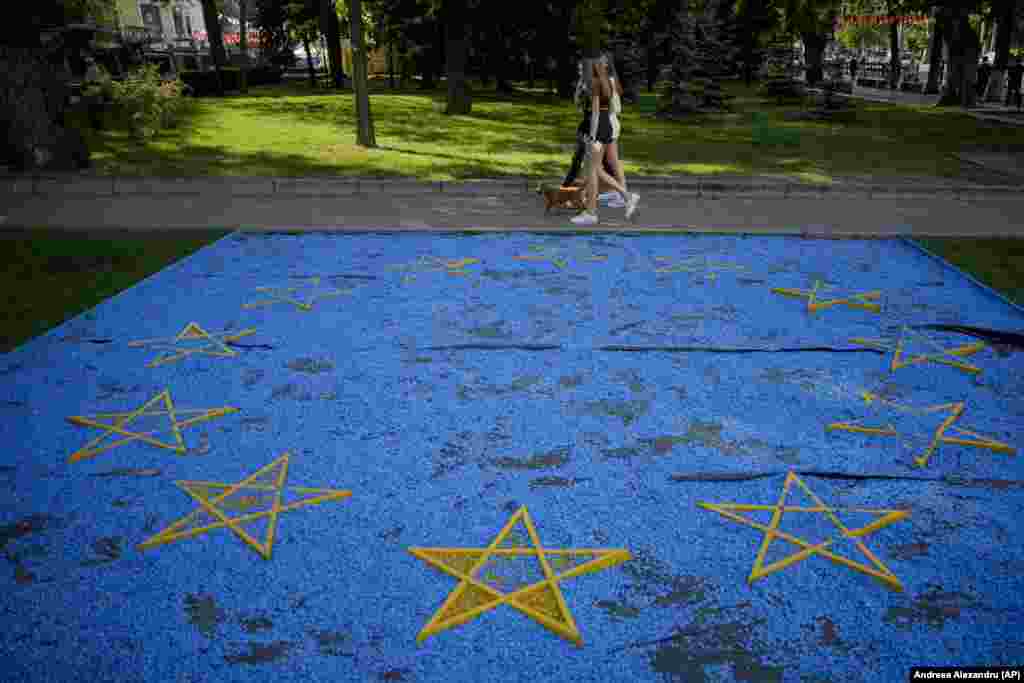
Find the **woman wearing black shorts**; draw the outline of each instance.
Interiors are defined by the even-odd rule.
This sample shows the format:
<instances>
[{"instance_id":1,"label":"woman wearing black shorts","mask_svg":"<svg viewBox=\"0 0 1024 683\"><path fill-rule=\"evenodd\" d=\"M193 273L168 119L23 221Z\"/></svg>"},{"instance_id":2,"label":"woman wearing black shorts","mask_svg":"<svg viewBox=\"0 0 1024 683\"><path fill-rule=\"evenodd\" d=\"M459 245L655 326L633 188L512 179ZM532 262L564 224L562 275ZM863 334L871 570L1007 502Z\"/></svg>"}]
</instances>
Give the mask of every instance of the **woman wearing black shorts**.
<instances>
[{"instance_id":1,"label":"woman wearing black shorts","mask_svg":"<svg viewBox=\"0 0 1024 683\"><path fill-rule=\"evenodd\" d=\"M604 182L619 192L626 206L626 219L632 218L639 200L639 195L627 193L624 173L618 155L617 141L620 131L617 115L622 86L614 76L609 76L610 61L606 55L595 59L585 59L582 80L583 90L587 90L591 100L591 118L587 137L589 145L586 174L588 187L586 210L571 220L576 225L590 225L598 222L596 207L598 180ZM614 175L608 174L602 166L605 159L615 171Z\"/></svg>"}]
</instances>

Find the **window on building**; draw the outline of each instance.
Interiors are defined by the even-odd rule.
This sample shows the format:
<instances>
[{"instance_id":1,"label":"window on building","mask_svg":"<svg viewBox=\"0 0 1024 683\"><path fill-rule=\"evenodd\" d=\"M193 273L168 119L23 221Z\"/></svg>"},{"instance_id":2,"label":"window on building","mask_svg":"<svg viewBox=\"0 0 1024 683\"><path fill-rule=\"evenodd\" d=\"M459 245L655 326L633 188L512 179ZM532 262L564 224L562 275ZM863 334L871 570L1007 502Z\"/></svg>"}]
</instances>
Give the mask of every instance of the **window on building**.
<instances>
[{"instance_id":1,"label":"window on building","mask_svg":"<svg viewBox=\"0 0 1024 683\"><path fill-rule=\"evenodd\" d=\"M163 34L162 18L159 5L153 4L140 4L139 7L144 26L159 35Z\"/></svg>"},{"instance_id":2,"label":"window on building","mask_svg":"<svg viewBox=\"0 0 1024 683\"><path fill-rule=\"evenodd\" d=\"M183 13L180 7L175 7L173 10L173 17L175 28L176 36L185 36L185 26Z\"/></svg>"}]
</instances>

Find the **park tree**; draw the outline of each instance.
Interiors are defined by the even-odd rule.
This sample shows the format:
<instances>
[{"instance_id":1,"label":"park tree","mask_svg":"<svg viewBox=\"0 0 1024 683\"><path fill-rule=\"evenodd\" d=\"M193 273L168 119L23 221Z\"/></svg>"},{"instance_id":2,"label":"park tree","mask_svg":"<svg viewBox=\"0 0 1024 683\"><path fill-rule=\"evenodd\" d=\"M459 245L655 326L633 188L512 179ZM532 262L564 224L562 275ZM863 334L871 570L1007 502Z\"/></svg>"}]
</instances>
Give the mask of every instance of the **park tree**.
<instances>
[{"instance_id":1,"label":"park tree","mask_svg":"<svg viewBox=\"0 0 1024 683\"><path fill-rule=\"evenodd\" d=\"M983 96L984 101L993 102L1002 102L1004 95L1004 84L1009 58L1009 50L1016 22L1016 11L1020 4L1019 0L992 0L992 13L996 23L995 46L995 56L993 70Z\"/></svg>"},{"instance_id":2,"label":"park tree","mask_svg":"<svg viewBox=\"0 0 1024 683\"><path fill-rule=\"evenodd\" d=\"M315 0L318 2L320 27L321 34L325 36L327 47L327 54L332 83L336 89L341 90L344 86L344 74L342 66L342 59L340 29L340 23L337 15L336 0Z\"/></svg>"},{"instance_id":3,"label":"park tree","mask_svg":"<svg viewBox=\"0 0 1024 683\"><path fill-rule=\"evenodd\" d=\"M742 23L735 11L735 4L733 0L712 0L708 18L714 25L717 38L721 46L720 58L725 75L734 76L742 74L744 36Z\"/></svg>"},{"instance_id":4,"label":"park tree","mask_svg":"<svg viewBox=\"0 0 1024 683\"><path fill-rule=\"evenodd\" d=\"M219 15L218 0L200 0L210 48L210 55L215 67L216 79L216 93L222 97L225 93L223 71L227 61Z\"/></svg>"},{"instance_id":5,"label":"park tree","mask_svg":"<svg viewBox=\"0 0 1024 683\"><path fill-rule=\"evenodd\" d=\"M648 90L654 89L662 66L669 61L669 36L668 27L679 5L679 0L609 0L605 14L609 29L606 45L611 49L624 91L624 100L632 102L636 100L642 83L646 82Z\"/></svg>"},{"instance_id":6,"label":"park tree","mask_svg":"<svg viewBox=\"0 0 1024 683\"><path fill-rule=\"evenodd\" d=\"M785 33L799 37L804 45L807 83L812 86L823 79L823 68L824 50L828 43L840 10L840 0L780 0L784 21Z\"/></svg>"},{"instance_id":7,"label":"park tree","mask_svg":"<svg viewBox=\"0 0 1024 683\"><path fill-rule=\"evenodd\" d=\"M937 22L942 26L943 48L943 55L947 68L947 76L937 106L958 106L969 107L974 105L976 98L973 85L980 51L980 42L977 34L970 24L970 15L979 9L977 1L969 0L940 0L937 13Z\"/></svg>"},{"instance_id":8,"label":"park tree","mask_svg":"<svg viewBox=\"0 0 1024 683\"><path fill-rule=\"evenodd\" d=\"M781 14L777 9L772 0L737 0L735 8L741 39L739 58L745 83L749 86L754 76L759 70L766 57L765 40L781 26Z\"/></svg>"},{"instance_id":9,"label":"park tree","mask_svg":"<svg viewBox=\"0 0 1024 683\"><path fill-rule=\"evenodd\" d=\"M724 51L716 23L708 18L708 14L704 11L698 12L691 7L689 11L682 9L678 12L672 27L673 60L669 69L667 81L659 94L658 111L659 116L673 118L702 112L727 110L729 97L723 94L721 83L725 71L721 57Z\"/></svg>"},{"instance_id":10,"label":"park tree","mask_svg":"<svg viewBox=\"0 0 1024 683\"><path fill-rule=\"evenodd\" d=\"M866 15L881 15L891 17L895 17L925 14L929 9L929 0L843 0L843 14ZM890 88L896 88L899 81L901 68L900 35L901 28L898 22L889 22L881 26L853 27L855 29L876 29L870 33L877 35L883 35L888 45L890 57L889 68Z\"/></svg>"},{"instance_id":11,"label":"park tree","mask_svg":"<svg viewBox=\"0 0 1024 683\"><path fill-rule=\"evenodd\" d=\"M802 99L805 93L804 87L797 77L799 69L796 65L797 53L793 46L792 40L784 35L777 35L769 43L765 50L765 58L767 65L766 79L761 87L761 93L765 96L773 99L778 103Z\"/></svg>"},{"instance_id":12,"label":"park tree","mask_svg":"<svg viewBox=\"0 0 1024 683\"><path fill-rule=\"evenodd\" d=\"M444 0L442 14L445 27L446 41L447 105L444 113L451 115L467 115L471 112L472 100L468 86L466 69L467 65L467 35L466 26L467 0Z\"/></svg>"},{"instance_id":13,"label":"park tree","mask_svg":"<svg viewBox=\"0 0 1024 683\"><path fill-rule=\"evenodd\" d=\"M240 70L240 91L244 94L248 92L248 72L249 64L248 41L248 29L250 0L238 0L239 6L239 49L241 57Z\"/></svg>"},{"instance_id":14,"label":"park tree","mask_svg":"<svg viewBox=\"0 0 1024 683\"><path fill-rule=\"evenodd\" d=\"M368 87L368 57L363 32L363 17L361 5L361 0L348 0L353 50L353 83L356 103L357 123L357 145L372 148L376 147L375 135L370 106Z\"/></svg>"},{"instance_id":15,"label":"park tree","mask_svg":"<svg viewBox=\"0 0 1024 683\"><path fill-rule=\"evenodd\" d=\"M264 35L263 50L264 57L275 61L282 56L291 56L294 44L301 41L300 31L293 31L297 22L292 16L292 0L251 0L255 11L254 26Z\"/></svg>"},{"instance_id":16,"label":"park tree","mask_svg":"<svg viewBox=\"0 0 1024 683\"><path fill-rule=\"evenodd\" d=\"M938 21L939 7L933 7L931 12L932 16L931 24L932 30L929 45L929 69L928 78L924 88L924 94L938 94L942 75L942 49L944 38L944 24Z\"/></svg>"}]
</instances>

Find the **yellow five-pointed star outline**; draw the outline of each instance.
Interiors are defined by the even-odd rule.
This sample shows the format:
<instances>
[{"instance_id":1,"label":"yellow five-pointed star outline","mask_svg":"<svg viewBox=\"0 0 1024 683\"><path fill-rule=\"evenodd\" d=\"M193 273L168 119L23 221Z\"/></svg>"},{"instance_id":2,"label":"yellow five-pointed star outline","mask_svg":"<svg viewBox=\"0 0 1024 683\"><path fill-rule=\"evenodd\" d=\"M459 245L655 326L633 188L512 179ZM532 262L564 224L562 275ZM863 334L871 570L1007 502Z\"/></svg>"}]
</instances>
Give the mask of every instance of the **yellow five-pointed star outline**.
<instances>
[{"instance_id":1,"label":"yellow five-pointed star outline","mask_svg":"<svg viewBox=\"0 0 1024 683\"><path fill-rule=\"evenodd\" d=\"M255 333L255 328L244 329L233 333L226 332L215 334L210 334L194 322L190 322L177 336L169 340L163 339L137 340L129 343L130 347L156 346L162 347L171 353L156 357L146 367L154 367L179 360L193 354L199 353L219 357L235 357L237 353L226 346L225 342L230 342ZM209 345L201 348L183 348L176 345L181 342L197 340L204 339L209 340Z\"/></svg>"},{"instance_id":2,"label":"yellow five-pointed star outline","mask_svg":"<svg viewBox=\"0 0 1024 683\"><path fill-rule=\"evenodd\" d=\"M922 467L926 465L933 454L941 444L954 444L979 448L1012 455L1016 454L1016 449L1006 444L954 425L958 422L966 407L964 401L931 406L924 408L915 408L884 399L876 394L865 391L860 395L867 405L877 401L896 411L924 415L945 413L946 417L937 428L924 452L914 458L915 464ZM866 426L856 422L836 422L828 425L826 429L884 436L901 436L892 424L881 426Z\"/></svg>"},{"instance_id":3,"label":"yellow five-pointed star outline","mask_svg":"<svg viewBox=\"0 0 1024 683\"><path fill-rule=\"evenodd\" d=\"M701 273L709 280L716 281L719 272L738 272L747 270L745 266L732 263L710 260L700 257L692 257L671 265L665 265L654 269L658 273L674 273L678 272ZM671 263L671 257L655 257L655 261L662 263Z\"/></svg>"},{"instance_id":4,"label":"yellow five-pointed star outline","mask_svg":"<svg viewBox=\"0 0 1024 683\"><path fill-rule=\"evenodd\" d=\"M813 288L809 290L790 288L774 288L770 289L774 293L792 297L808 299L808 310L811 314L823 309L839 305L866 310L877 313L881 312L881 306L875 302L881 298L881 291L876 290L834 299L818 300L818 292L823 289L824 285L821 281L815 281Z\"/></svg>"},{"instance_id":5,"label":"yellow five-pointed star outline","mask_svg":"<svg viewBox=\"0 0 1024 683\"><path fill-rule=\"evenodd\" d=\"M739 504L733 503L698 503L699 507L716 512L730 520L749 526L764 532L764 537L748 579L750 583L815 555L821 556L834 562L874 577L893 590L902 591L903 587L898 579L866 546L860 539L875 531L908 517L910 513L905 510L874 509L851 507L841 508L826 506L804 483L795 473L789 472L785 480L782 493L776 505ZM855 561L832 552L833 538L828 538L819 544L813 544L778 529L784 513L812 513L825 514L838 530L843 539L855 539L855 546L871 565ZM767 565L763 562L770 546L776 538L784 540L800 548L796 553ZM878 518L865 526L855 529L848 529L834 513L838 511L844 511L874 514ZM815 505L810 507L784 505L794 482L814 501ZM773 510L770 523L765 525L736 513Z\"/></svg>"},{"instance_id":6,"label":"yellow five-pointed star outline","mask_svg":"<svg viewBox=\"0 0 1024 683\"><path fill-rule=\"evenodd\" d=\"M851 343L893 353L890 372L906 367L930 362L947 365L972 374L981 373L981 368L961 360L985 349L987 345L980 341L949 348L943 348L932 338L912 331L905 325L898 338L852 338ZM908 342L917 342L931 347L932 353L907 353Z\"/></svg>"},{"instance_id":7,"label":"yellow five-pointed star outline","mask_svg":"<svg viewBox=\"0 0 1024 683\"><path fill-rule=\"evenodd\" d=\"M294 297L301 287L274 288L266 287L258 287L254 291L259 293L268 294L270 298L244 304L242 308L249 309L280 303L285 303L293 305L301 311L311 311L316 301L335 297L350 293L351 289L342 290L335 289L320 293L315 292L308 296L304 302ZM320 285L320 277L309 278L308 287L314 289Z\"/></svg>"},{"instance_id":8,"label":"yellow five-pointed star outline","mask_svg":"<svg viewBox=\"0 0 1024 683\"><path fill-rule=\"evenodd\" d=\"M169 390L165 389L134 411L128 412L101 413L90 417L82 416L71 416L66 419L73 424L102 429L105 433L95 438L70 456L68 462L72 463L84 459L93 457L113 448L135 441L142 441L158 447L185 453L186 449L181 433L182 429L196 423L236 412L237 408L227 406L209 409L186 409L176 408L172 402ZM169 429L173 437L173 442L169 443L159 440L153 436L154 432L141 432L128 429L128 425L137 418L167 416L170 422ZM103 441L115 435L127 437L100 445ZM178 419L188 415L193 415L185 419Z\"/></svg>"},{"instance_id":9,"label":"yellow five-pointed star outline","mask_svg":"<svg viewBox=\"0 0 1024 683\"><path fill-rule=\"evenodd\" d=\"M461 581L417 637L418 642L449 628L462 624L499 605L506 604L520 611L561 636L582 647L582 638L558 585L561 581L614 566L630 559L630 553L624 549L544 549L527 510L524 505L514 514L487 548L409 548L411 554ZM506 594L489 584L481 572L485 565L504 557L537 559L545 579ZM507 548L505 541L513 539L512 531L520 521L525 526L530 547L518 542ZM556 574L553 566L564 570Z\"/></svg>"},{"instance_id":10,"label":"yellow five-pointed star outline","mask_svg":"<svg viewBox=\"0 0 1024 683\"><path fill-rule=\"evenodd\" d=\"M319 488L291 487L287 489L307 496L286 504L282 502L291 454L285 453L279 458L236 484L202 481L177 481L176 485L199 503L197 509L140 544L138 548L142 550L203 534L213 530L227 527L265 559L270 559L279 515L284 512L351 496L351 491ZM247 512L257 497L243 495L231 500L239 494L250 494L254 492L261 494L272 493L273 499L269 509L257 512ZM241 525L267 518L266 530L262 543L256 539ZM228 517L227 508L233 508L243 513L233 517Z\"/></svg>"},{"instance_id":11,"label":"yellow five-pointed star outline","mask_svg":"<svg viewBox=\"0 0 1024 683\"><path fill-rule=\"evenodd\" d=\"M469 273L464 269L468 265L479 263L479 259L470 257L459 259L446 259L434 256L423 256L411 264L400 264L389 266L390 270L411 270L419 272L437 272L444 271L451 275L465 275ZM415 279L415 275L403 275L403 283Z\"/></svg>"},{"instance_id":12,"label":"yellow five-pointed star outline","mask_svg":"<svg viewBox=\"0 0 1024 683\"><path fill-rule=\"evenodd\" d=\"M566 268L569 262L558 255L564 254L564 249L557 247L546 247L542 245L531 245L529 250L534 253L514 256L515 260L530 261L538 261L551 263L560 269ZM597 254L588 251L585 255L580 257L581 260L590 261L607 261L607 255Z\"/></svg>"}]
</instances>

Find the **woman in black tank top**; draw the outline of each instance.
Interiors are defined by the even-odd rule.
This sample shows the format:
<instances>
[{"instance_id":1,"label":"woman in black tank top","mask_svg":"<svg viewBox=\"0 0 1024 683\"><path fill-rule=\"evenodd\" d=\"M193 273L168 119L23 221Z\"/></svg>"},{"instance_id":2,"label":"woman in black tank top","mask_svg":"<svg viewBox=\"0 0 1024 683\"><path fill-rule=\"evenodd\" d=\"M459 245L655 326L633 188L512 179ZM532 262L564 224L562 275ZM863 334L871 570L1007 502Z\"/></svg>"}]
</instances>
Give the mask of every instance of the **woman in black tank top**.
<instances>
[{"instance_id":1,"label":"woman in black tank top","mask_svg":"<svg viewBox=\"0 0 1024 683\"><path fill-rule=\"evenodd\" d=\"M610 68L610 59L605 55L597 59L585 59L579 93L589 94L590 116L586 137L589 145L589 160L587 171L587 209L571 221L581 225L597 223L597 191L598 181L604 182L619 192L626 205L626 218L631 218L639 199L638 195L628 193L621 162L618 158L618 141L619 127L616 112L612 106L613 98L617 101L622 92L620 81L614 77L614 66ZM614 175L607 173L603 166L605 161L615 170Z\"/></svg>"}]
</instances>

